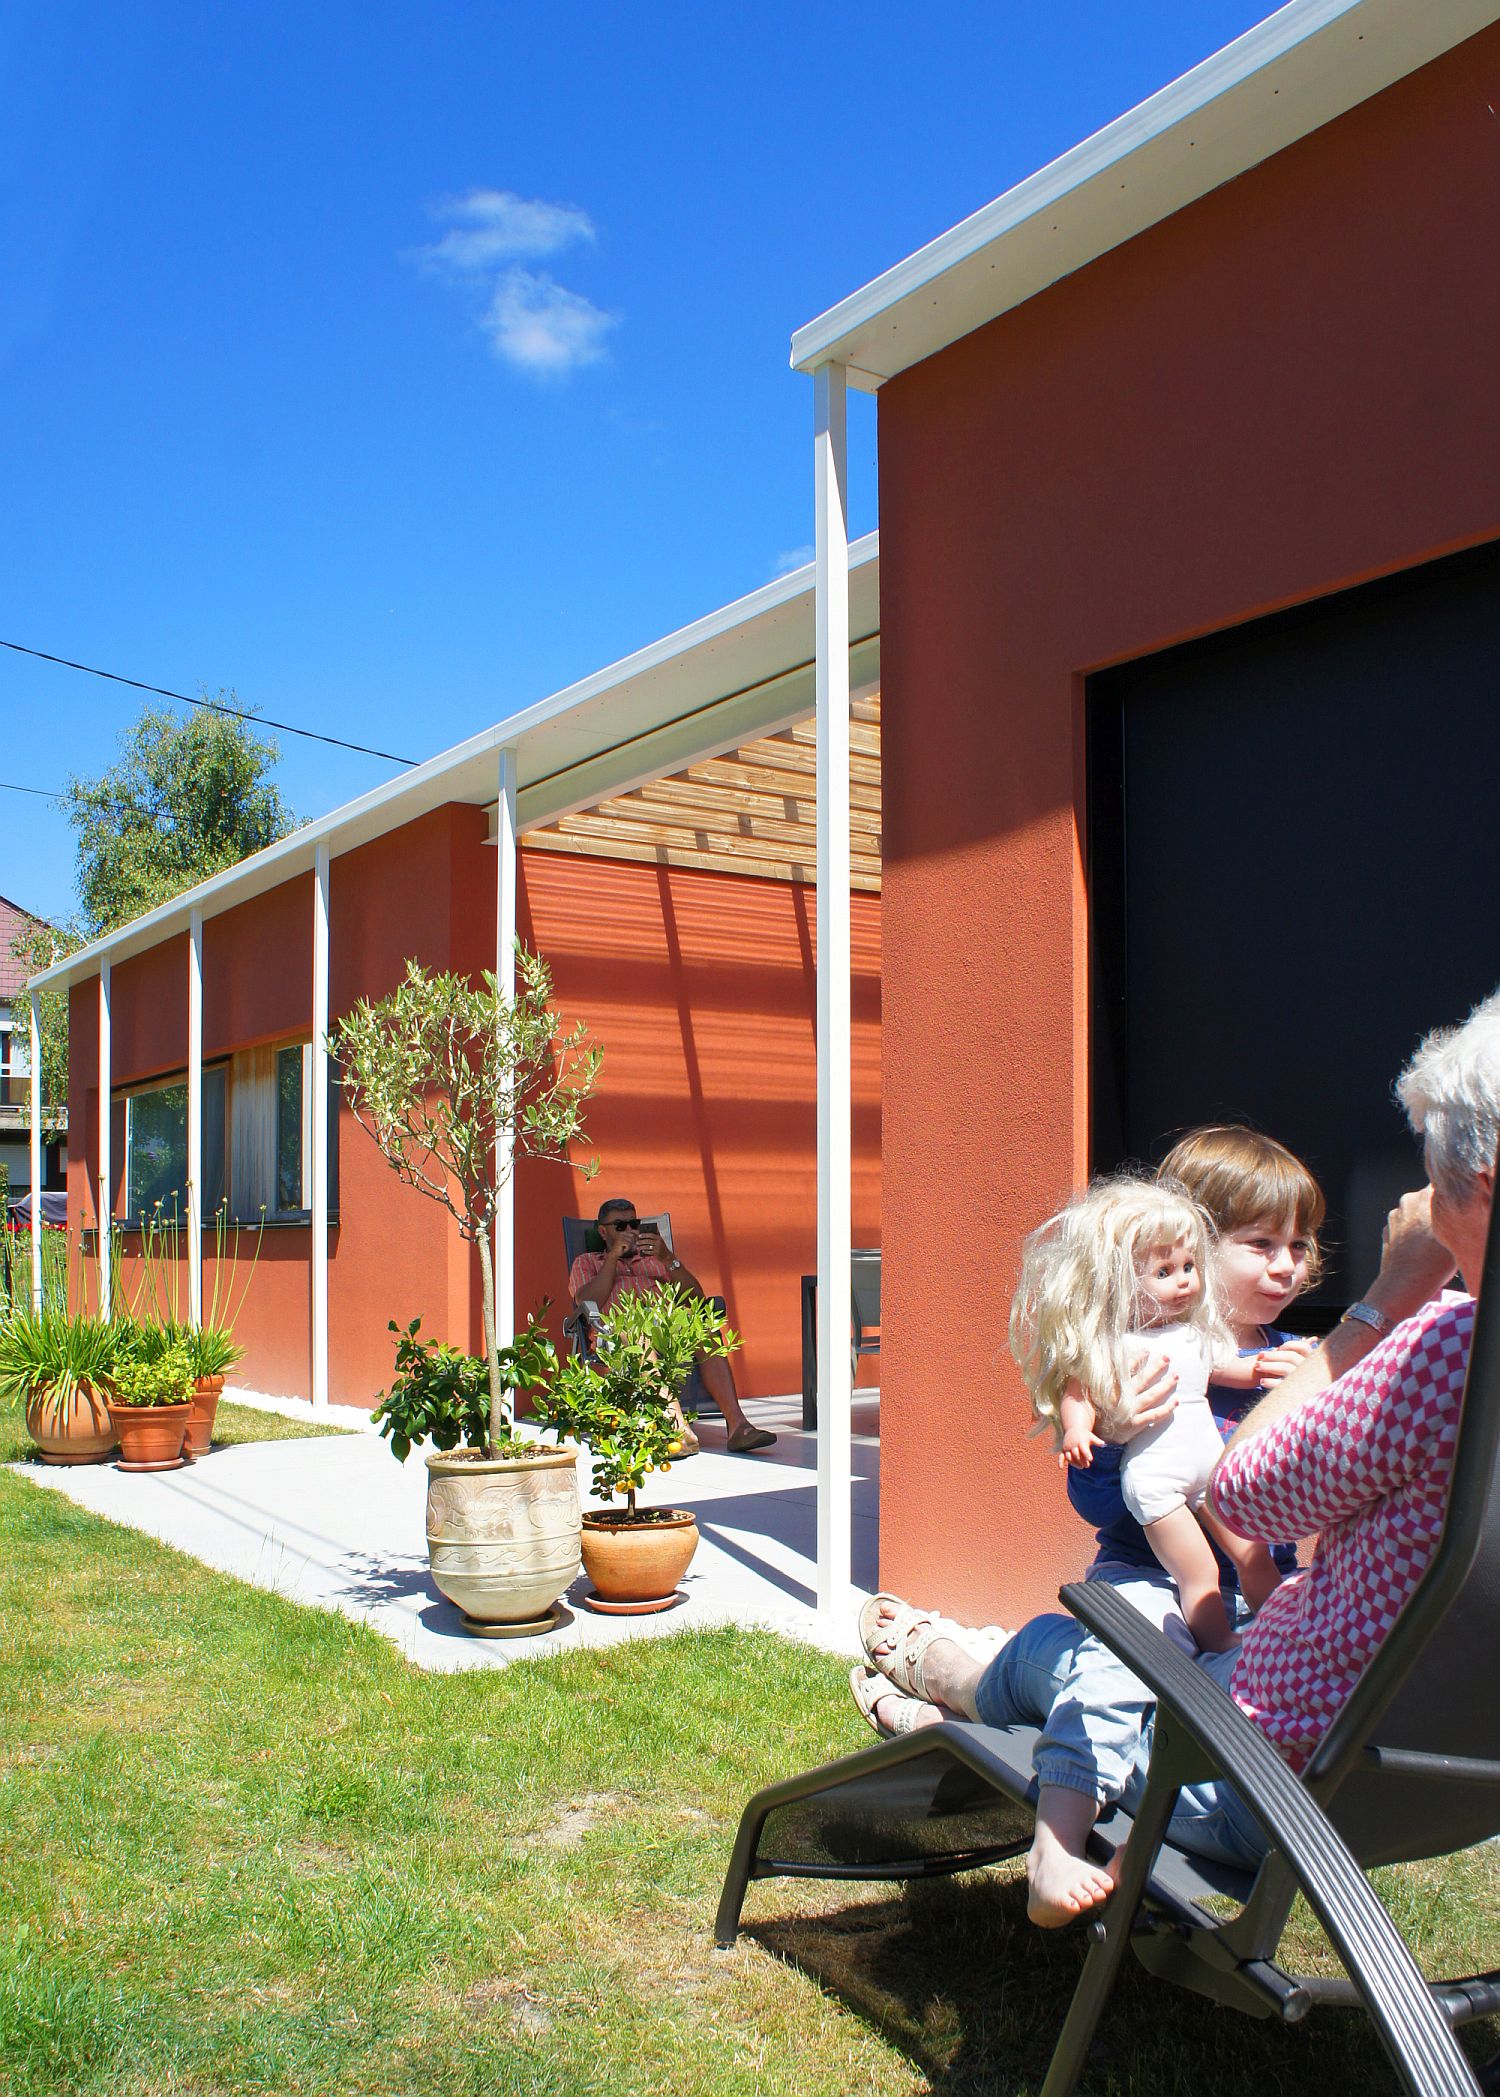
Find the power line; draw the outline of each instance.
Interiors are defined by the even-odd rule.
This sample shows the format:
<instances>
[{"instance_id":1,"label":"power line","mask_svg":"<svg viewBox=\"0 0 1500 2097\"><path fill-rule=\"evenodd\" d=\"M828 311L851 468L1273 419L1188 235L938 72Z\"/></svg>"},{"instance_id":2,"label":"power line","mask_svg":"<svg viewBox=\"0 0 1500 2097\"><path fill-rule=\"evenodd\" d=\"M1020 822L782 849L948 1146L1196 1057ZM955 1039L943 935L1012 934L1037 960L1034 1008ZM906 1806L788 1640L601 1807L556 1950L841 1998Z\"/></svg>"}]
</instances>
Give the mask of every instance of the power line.
<instances>
[{"instance_id":1,"label":"power line","mask_svg":"<svg viewBox=\"0 0 1500 2097\"><path fill-rule=\"evenodd\" d=\"M0 790L32 795L51 800L57 800L61 798L59 794L23 785L0 781Z\"/></svg>"},{"instance_id":2,"label":"power line","mask_svg":"<svg viewBox=\"0 0 1500 2097\"><path fill-rule=\"evenodd\" d=\"M57 656L7 640L0 640L0 646L21 654L98 677L208 711L361 754L369 755L405 766L415 764L416 760L353 742L301 728L266 716L236 709L201 697L196 697Z\"/></svg>"}]
</instances>

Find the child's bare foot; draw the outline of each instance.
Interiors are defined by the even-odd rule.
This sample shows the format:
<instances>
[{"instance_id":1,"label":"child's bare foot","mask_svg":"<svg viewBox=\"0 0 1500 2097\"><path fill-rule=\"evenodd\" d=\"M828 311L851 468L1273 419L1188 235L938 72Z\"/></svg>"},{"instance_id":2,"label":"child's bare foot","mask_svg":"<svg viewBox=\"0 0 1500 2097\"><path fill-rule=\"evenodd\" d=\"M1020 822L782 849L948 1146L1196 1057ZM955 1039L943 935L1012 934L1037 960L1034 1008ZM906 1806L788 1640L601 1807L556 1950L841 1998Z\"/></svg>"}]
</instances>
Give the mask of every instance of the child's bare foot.
<instances>
[{"instance_id":1,"label":"child's bare foot","mask_svg":"<svg viewBox=\"0 0 1500 2097\"><path fill-rule=\"evenodd\" d=\"M1114 1872L1070 1852L1046 1826L1039 1822L1026 1866L1028 1883L1028 1919L1040 1928L1059 1928L1102 1905L1114 1891Z\"/></svg>"}]
</instances>

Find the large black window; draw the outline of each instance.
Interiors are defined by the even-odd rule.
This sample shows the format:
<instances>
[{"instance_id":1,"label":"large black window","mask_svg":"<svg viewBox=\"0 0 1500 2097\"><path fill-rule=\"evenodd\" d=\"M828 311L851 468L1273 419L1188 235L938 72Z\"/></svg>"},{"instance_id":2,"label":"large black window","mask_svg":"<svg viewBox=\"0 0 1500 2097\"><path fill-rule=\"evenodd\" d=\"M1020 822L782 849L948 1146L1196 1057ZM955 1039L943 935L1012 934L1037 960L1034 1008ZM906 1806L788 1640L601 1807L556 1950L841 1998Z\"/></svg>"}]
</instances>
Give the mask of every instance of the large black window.
<instances>
[{"instance_id":1,"label":"large black window","mask_svg":"<svg viewBox=\"0 0 1500 2097\"><path fill-rule=\"evenodd\" d=\"M1330 1198L1330 1273L1317 1300L1342 1305L1373 1273L1386 1209L1421 1178L1419 1158L1391 1092L1392 1080L1425 1029L1459 1019L1500 980L1494 912L1500 877L1500 547L1492 545L1093 677L1089 686L1089 869L1095 975L1091 993L1094 1164L1157 1160L1177 1132L1202 1120L1247 1119L1288 1144L1315 1168Z\"/></svg>"}]
</instances>

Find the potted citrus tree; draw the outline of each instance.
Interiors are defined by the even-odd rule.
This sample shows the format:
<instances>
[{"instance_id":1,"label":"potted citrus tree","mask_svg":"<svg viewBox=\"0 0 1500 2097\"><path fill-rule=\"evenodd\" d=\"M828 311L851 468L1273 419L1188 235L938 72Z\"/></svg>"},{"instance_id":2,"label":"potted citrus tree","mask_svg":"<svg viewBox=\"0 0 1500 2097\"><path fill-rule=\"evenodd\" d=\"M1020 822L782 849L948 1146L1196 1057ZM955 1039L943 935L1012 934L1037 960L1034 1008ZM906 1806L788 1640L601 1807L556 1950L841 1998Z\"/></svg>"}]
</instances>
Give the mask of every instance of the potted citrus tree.
<instances>
[{"instance_id":1,"label":"potted citrus tree","mask_svg":"<svg viewBox=\"0 0 1500 2097\"><path fill-rule=\"evenodd\" d=\"M115 1350L112 1328L96 1318L70 1313L62 1305L45 1303L39 1312L17 1302L0 1315L0 1400L24 1406L26 1428L47 1463L71 1465L100 1461L114 1450L118 1437L108 1409L108 1390Z\"/></svg>"},{"instance_id":2,"label":"potted citrus tree","mask_svg":"<svg viewBox=\"0 0 1500 2097\"><path fill-rule=\"evenodd\" d=\"M407 962L405 980L385 1000L360 1000L329 1037L350 1108L401 1181L448 1210L463 1240L475 1248L480 1266L484 1355L483 1433L477 1445L438 1444L428 1456L427 1531L435 1577L462 1608L470 1630L501 1636L546 1631L556 1620L553 1604L578 1571L576 1453L516 1434L512 1402L538 1364L532 1327L502 1355L496 1331L493 1237L501 1186L519 1155L563 1162L582 1131L584 1106L597 1077L601 1054L582 1025L567 1026L551 1008L552 980L543 960L517 948L517 992L507 997L490 971L476 981ZM406 1372L422 1384L453 1369L421 1345L426 1368L409 1352ZM535 1563L543 1539L549 1570L542 1580Z\"/></svg>"},{"instance_id":3,"label":"potted citrus tree","mask_svg":"<svg viewBox=\"0 0 1500 2097\"><path fill-rule=\"evenodd\" d=\"M135 1344L141 1329L126 1329L116 1336L115 1357L110 1373L109 1413L121 1445L120 1469L132 1472L180 1468L196 1378L191 1352L182 1340L163 1346Z\"/></svg>"},{"instance_id":4,"label":"potted citrus tree","mask_svg":"<svg viewBox=\"0 0 1500 2097\"><path fill-rule=\"evenodd\" d=\"M690 1510L638 1507L637 1498L650 1472L669 1471L681 1431L672 1410L697 1356L730 1354L740 1343L710 1299L665 1284L617 1298L597 1336L593 1359L571 1358L536 1403L539 1414L558 1432L589 1444L594 1492L607 1501L622 1496L625 1507L583 1514L581 1558L594 1588L588 1606L607 1614L645 1614L670 1607L699 1543L695 1520Z\"/></svg>"}]
</instances>

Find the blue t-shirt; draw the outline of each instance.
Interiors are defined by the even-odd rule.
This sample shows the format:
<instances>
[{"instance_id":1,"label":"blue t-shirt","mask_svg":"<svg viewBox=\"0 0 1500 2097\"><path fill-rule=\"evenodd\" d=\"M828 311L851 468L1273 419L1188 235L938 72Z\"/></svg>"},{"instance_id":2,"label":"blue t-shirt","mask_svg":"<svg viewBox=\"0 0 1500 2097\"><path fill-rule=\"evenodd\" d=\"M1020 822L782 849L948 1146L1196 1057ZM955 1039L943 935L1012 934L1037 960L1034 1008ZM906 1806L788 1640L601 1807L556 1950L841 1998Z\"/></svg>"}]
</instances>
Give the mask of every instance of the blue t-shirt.
<instances>
[{"instance_id":1,"label":"blue t-shirt","mask_svg":"<svg viewBox=\"0 0 1500 2097\"><path fill-rule=\"evenodd\" d=\"M1114 1443L1095 1450L1089 1468L1067 1468L1067 1494L1076 1514L1096 1529L1096 1564L1128 1565L1157 1569L1159 1565L1140 1524L1127 1512L1119 1482L1122 1448ZM1263 1387L1241 1390L1209 1383L1207 1396L1217 1424L1226 1442L1243 1416L1263 1393ZM1296 1335L1263 1327L1264 1337L1256 1346L1239 1349L1241 1357L1282 1345ZM1273 1559L1284 1573L1297 1569L1296 1548L1289 1543L1273 1547ZM1237 1586L1237 1578L1232 1564L1214 1544L1225 1586Z\"/></svg>"}]
</instances>

